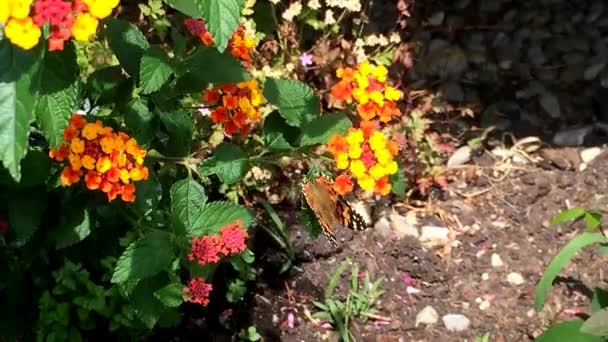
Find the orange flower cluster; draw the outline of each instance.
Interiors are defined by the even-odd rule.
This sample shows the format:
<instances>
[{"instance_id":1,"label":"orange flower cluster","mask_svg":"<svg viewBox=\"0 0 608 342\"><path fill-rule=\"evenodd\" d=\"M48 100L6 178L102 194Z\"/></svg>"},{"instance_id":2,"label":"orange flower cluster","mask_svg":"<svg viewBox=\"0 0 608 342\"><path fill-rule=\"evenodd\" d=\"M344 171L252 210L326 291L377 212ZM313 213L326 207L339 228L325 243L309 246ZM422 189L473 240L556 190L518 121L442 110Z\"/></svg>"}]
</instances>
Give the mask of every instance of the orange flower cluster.
<instances>
[{"instance_id":1,"label":"orange flower cluster","mask_svg":"<svg viewBox=\"0 0 608 342\"><path fill-rule=\"evenodd\" d=\"M388 195L391 190L389 176L398 172L398 166L394 158L400 151L397 143L386 138L385 134L373 127L369 122L365 122L364 128L351 128L346 136L336 134L331 137L328 143L328 149L335 159L338 169L345 170L351 175L355 177L359 186L366 191L371 191L383 195ZM337 177L334 183L334 188L339 194L343 195L353 190L353 183L350 176L346 173Z\"/></svg>"},{"instance_id":2,"label":"orange flower cluster","mask_svg":"<svg viewBox=\"0 0 608 342\"><path fill-rule=\"evenodd\" d=\"M84 173L84 179L86 186L89 190L100 190L106 194L110 202L119 196L124 202L135 202L135 188L134 182L148 179L148 169L142 165L147 152L137 144L135 139L122 132L114 132L112 128L105 126L98 120L94 123L87 122L85 118L78 114L73 114L69 124L64 133L63 139L64 143L56 150L51 148L49 152L50 157L59 162L68 161L61 174L60 179L62 186L69 186L79 182Z\"/></svg>"},{"instance_id":3,"label":"orange flower cluster","mask_svg":"<svg viewBox=\"0 0 608 342\"><path fill-rule=\"evenodd\" d=\"M228 49L234 57L244 62L249 62L251 59L249 51L255 47L255 41L247 36L245 33L244 28L239 26L232 36L228 44ZM214 40L210 32L207 31L204 21L200 19L186 18L184 24L189 32L200 39L206 46L211 46L214 44Z\"/></svg>"},{"instance_id":4,"label":"orange flower cluster","mask_svg":"<svg viewBox=\"0 0 608 342\"><path fill-rule=\"evenodd\" d=\"M385 123L390 121L395 117L399 117L401 114L395 102L400 99L401 95L400 91L386 84L386 80L388 71L385 66L377 66L371 65L367 60L353 68L339 68L336 73L340 81L331 88L331 99L338 103L349 103L356 102L357 106L357 111L362 120L367 121L372 120L378 117L380 121Z\"/></svg>"},{"instance_id":5,"label":"orange flower cluster","mask_svg":"<svg viewBox=\"0 0 608 342\"><path fill-rule=\"evenodd\" d=\"M211 121L222 126L226 135L231 136L240 131L242 138L247 136L253 124L260 119L261 115L259 108L262 105L263 97L260 91L256 80L251 80L233 84L221 84L216 87L205 90L202 95L203 101L208 105L213 106L218 105L211 111Z\"/></svg>"}]
</instances>

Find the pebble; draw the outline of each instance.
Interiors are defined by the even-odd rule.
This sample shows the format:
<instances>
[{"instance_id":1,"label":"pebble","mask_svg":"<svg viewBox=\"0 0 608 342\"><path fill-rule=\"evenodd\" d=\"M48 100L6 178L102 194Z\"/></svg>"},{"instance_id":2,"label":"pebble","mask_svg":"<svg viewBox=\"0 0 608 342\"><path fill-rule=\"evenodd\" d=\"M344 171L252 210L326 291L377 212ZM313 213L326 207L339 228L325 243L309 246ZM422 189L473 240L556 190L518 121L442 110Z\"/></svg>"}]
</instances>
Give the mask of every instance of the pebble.
<instances>
[{"instance_id":1,"label":"pebble","mask_svg":"<svg viewBox=\"0 0 608 342\"><path fill-rule=\"evenodd\" d=\"M412 236L418 239L419 235L418 230L416 226L416 220L415 216L407 215L409 216L403 216L398 213L394 211L389 215L391 226L399 239L406 236Z\"/></svg>"},{"instance_id":2,"label":"pebble","mask_svg":"<svg viewBox=\"0 0 608 342\"><path fill-rule=\"evenodd\" d=\"M504 263L499 254L495 253L494 252L491 256L491 266L496 268L501 267L505 264Z\"/></svg>"},{"instance_id":3,"label":"pebble","mask_svg":"<svg viewBox=\"0 0 608 342\"><path fill-rule=\"evenodd\" d=\"M449 230L447 228L438 226L423 226L421 229L421 235L419 240L426 248L431 248L439 246L443 246L447 244L449 240L448 237Z\"/></svg>"},{"instance_id":4,"label":"pebble","mask_svg":"<svg viewBox=\"0 0 608 342\"><path fill-rule=\"evenodd\" d=\"M479 309L482 311L483 311L489 308L491 304L489 300L485 299L487 300L483 300L479 305Z\"/></svg>"},{"instance_id":5,"label":"pebble","mask_svg":"<svg viewBox=\"0 0 608 342\"><path fill-rule=\"evenodd\" d=\"M421 310L417 315L415 320L415 324L416 328L419 324L423 323L422 324L432 325L438 322L439 318L439 315L435 309L431 306L427 306Z\"/></svg>"},{"instance_id":6,"label":"pebble","mask_svg":"<svg viewBox=\"0 0 608 342\"><path fill-rule=\"evenodd\" d=\"M390 223L388 219L384 217L381 217L374 225L374 230L384 237L392 237L393 234Z\"/></svg>"},{"instance_id":7,"label":"pebble","mask_svg":"<svg viewBox=\"0 0 608 342\"><path fill-rule=\"evenodd\" d=\"M588 164L598 156L602 153L602 149L598 147L590 147L592 148L587 148L582 150L580 153L581 160L585 163Z\"/></svg>"},{"instance_id":8,"label":"pebble","mask_svg":"<svg viewBox=\"0 0 608 342\"><path fill-rule=\"evenodd\" d=\"M520 273L514 272L512 272L507 275L507 282L508 282L514 285L520 285L524 283L525 281L523 277Z\"/></svg>"},{"instance_id":9,"label":"pebble","mask_svg":"<svg viewBox=\"0 0 608 342\"><path fill-rule=\"evenodd\" d=\"M459 314L448 314L441 317L445 327L450 331L456 332L459 331L463 331L468 328L470 324L470 320L466 316Z\"/></svg>"},{"instance_id":10,"label":"pebble","mask_svg":"<svg viewBox=\"0 0 608 342\"><path fill-rule=\"evenodd\" d=\"M469 161L471 158L472 151L470 147L468 145L464 145L457 149L450 157L447 162L447 168L462 165Z\"/></svg>"},{"instance_id":11,"label":"pebble","mask_svg":"<svg viewBox=\"0 0 608 342\"><path fill-rule=\"evenodd\" d=\"M483 273L481 277L483 279L481 280L487 281L489 278L489 274L487 273Z\"/></svg>"}]
</instances>

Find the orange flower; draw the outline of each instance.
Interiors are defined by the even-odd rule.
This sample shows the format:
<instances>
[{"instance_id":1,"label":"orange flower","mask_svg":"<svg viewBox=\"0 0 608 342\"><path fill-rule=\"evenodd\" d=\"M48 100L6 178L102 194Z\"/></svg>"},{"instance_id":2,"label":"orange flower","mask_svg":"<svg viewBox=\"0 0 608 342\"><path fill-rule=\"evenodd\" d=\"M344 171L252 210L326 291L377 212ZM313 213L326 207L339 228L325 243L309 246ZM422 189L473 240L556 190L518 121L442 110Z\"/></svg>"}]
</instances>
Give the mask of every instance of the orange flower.
<instances>
[{"instance_id":1,"label":"orange flower","mask_svg":"<svg viewBox=\"0 0 608 342\"><path fill-rule=\"evenodd\" d=\"M334 182L333 187L336 192L341 195L345 195L351 192L352 192L354 185L352 179L348 175L344 174L343 174L335 178Z\"/></svg>"},{"instance_id":2,"label":"orange flower","mask_svg":"<svg viewBox=\"0 0 608 342\"><path fill-rule=\"evenodd\" d=\"M382 178L377 180L374 187L374 191L382 195L383 196L385 196L389 194L391 190L391 186L388 175Z\"/></svg>"},{"instance_id":3,"label":"orange flower","mask_svg":"<svg viewBox=\"0 0 608 342\"><path fill-rule=\"evenodd\" d=\"M347 153L348 151L348 144L345 138L342 136L338 134L334 134L329 140L327 146L328 144L328 149L331 154L335 156L341 153Z\"/></svg>"},{"instance_id":4,"label":"orange flower","mask_svg":"<svg viewBox=\"0 0 608 342\"><path fill-rule=\"evenodd\" d=\"M360 128L363 132L365 138L369 138L369 137L372 133L373 132L378 130L379 128L379 124L377 121L373 120L368 120L370 121L361 121L359 125Z\"/></svg>"},{"instance_id":5,"label":"orange flower","mask_svg":"<svg viewBox=\"0 0 608 342\"><path fill-rule=\"evenodd\" d=\"M216 104L220 97L220 93L217 91L213 89L208 89L204 91L202 97L205 102L210 105Z\"/></svg>"},{"instance_id":6,"label":"orange flower","mask_svg":"<svg viewBox=\"0 0 608 342\"><path fill-rule=\"evenodd\" d=\"M71 166L66 166L63 170L60 177L61 184L64 186L69 186L78 182L80 179L82 173L78 170L74 170Z\"/></svg>"},{"instance_id":7,"label":"orange flower","mask_svg":"<svg viewBox=\"0 0 608 342\"><path fill-rule=\"evenodd\" d=\"M86 187L90 190L95 190L99 189L102 178L100 173L93 171L88 171L85 176L85 181Z\"/></svg>"},{"instance_id":8,"label":"orange flower","mask_svg":"<svg viewBox=\"0 0 608 342\"><path fill-rule=\"evenodd\" d=\"M134 185L132 184L127 184L122 187L121 198L124 202L134 202L135 200L135 196L134 194L136 189Z\"/></svg>"},{"instance_id":9,"label":"orange flower","mask_svg":"<svg viewBox=\"0 0 608 342\"><path fill-rule=\"evenodd\" d=\"M339 81L331 90L331 96L335 99L340 101L344 101L348 102L352 101L352 94L353 90L352 86L349 82L343 81Z\"/></svg>"}]
</instances>

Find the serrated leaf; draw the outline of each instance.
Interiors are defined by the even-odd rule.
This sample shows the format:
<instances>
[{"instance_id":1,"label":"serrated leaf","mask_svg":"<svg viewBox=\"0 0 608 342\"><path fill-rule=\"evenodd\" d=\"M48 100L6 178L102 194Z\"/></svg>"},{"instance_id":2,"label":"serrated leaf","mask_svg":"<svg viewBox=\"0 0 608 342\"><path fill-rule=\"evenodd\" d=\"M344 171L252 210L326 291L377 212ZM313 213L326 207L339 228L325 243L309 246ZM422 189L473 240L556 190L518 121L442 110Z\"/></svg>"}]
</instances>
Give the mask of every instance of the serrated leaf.
<instances>
[{"instance_id":1,"label":"serrated leaf","mask_svg":"<svg viewBox=\"0 0 608 342\"><path fill-rule=\"evenodd\" d=\"M229 143L222 143L213 152L215 163L213 168L214 172L223 183L228 184L232 184L238 181L243 177L244 177L249 168L249 159L247 155L239 146Z\"/></svg>"},{"instance_id":2,"label":"serrated leaf","mask_svg":"<svg viewBox=\"0 0 608 342\"><path fill-rule=\"evenodd\" d=\"M0 160L17 182L21 178L21 167L20 163L27 153L30 124L34 118L34 110L40 84L40 74L42 57L44 53L41 46L28 51L22 50L16 46L12 46L8 40L4 39L0 43Z\"/></svg>"},{"instance_id":3,"label":"serrated leaf","mask_svg":"<svg viewBox=\"0 0 608 342\"><path fill-rule=\"evenodd\" d=\"M19 247L26 244L39 227L47 205L47 199L44 193L41 197L40 191L29 191L25 192L21 192L11 195L8 205L8 217L11 228L15 233L15 245Z\"/></svg>"},{"instance_id":4,"label":"serrated leaf","mask_svg":"<svg viewBox=\"0 0 608 342\"><path fill-rule=\"evenodd\" d=\"M197 81L201 84L216 83L234 83L248 80L252 78L243 67L240 62L227 52L221 53L211 47L200 46L186 59L181 67L182 73L187 73L186 77L194 76Z\"/></svg>"},{"instance_id":5,"label":"serrated leaf","mask_svg":"<svg viewBox=\"0 0 608 342\"><path fill-rule=\"evenodd\" d=\"M107 103L111 105L122 102L122 99L130 95L132 91L129 91L132 86L132 79L124 77L121 66L112 66L97 70L88 77L87 88L93 99L99 104Z\"/></svg>"},{"instance_id":6,"label":"serrated leaf","mask_svg":"<svg viewBox=\"0 0 608 342\"><path fill-rule=\"evenodd\" d=\"M5 186L8 188L28 188L43 185L46 181L49 175L50 161L48 154L37 150L30 150L21 162L22 176L20 182L16 183L6 168L0 167L0 185Z\"/></svg>"},{"instance_id":7,"label":"serrated leaf","mask_svg":"<svg viewBox=\"0 0 608 342\"><path fill-rule=\"evenodd\" d=\"M299 143L300 146L309 146L319 144L325 144L333 134L345 134L352 125L351 121L348 118L345 113L339 113L337 114L328 114L317 118L306 124L302 128L302 134Z\"/></svg>"},{"instance_id":8,"label":"serrated leaf","mask_svg":"<svg viewBox=\"0 0 608 342\"><path fill-rule=\"evenodd\" d=\"M605 339L580 332L583 321L579 319L564 321L554 324L542 334L534 340L537 342L566 342L564 341L573 342L601 342Z\"/></svg>"},{"instance_id":9,"label":"serrated leaf","mask_svg":"<svg viewBox=\"0 0 608 342\"><path fill-rule=\"evenodd\" d=\"M106 34L110 47L118 59L121 65L131 77L135 78L140 75L140 62L145 51L149 49L149 44L144 36L135 25L115 18L110 18L107 23Z\"/></svg>"},{"instance_id":10,"label":"serrated leaf","mask_svg":"<svg viewBox=\"0 0 608 342\"><path fill-rule=\"evenodd\" d=\"M589 334L594 336L607 337L608 335L608 308L601 310L594 313L584 322L580 330L581 332Z\"/></svg>"},{"instance_id":11,"label":"serrated leaf","mask_svg":"<svg viewBox=\"0 0 608 342\"><path fill-rule=\"evenodd\" d=\"M320 100L310 87L303 83L295 80L287 80L267 78L264 88L263 93L268 102L278 107L281 116L285 118L288 124L296 127L300 127L316 118L320 115Z\"/></svg>"},{"instance_id":12,"label":"serrated leaf","mask_svg":"<svg viewBox=\"0 0 608 342\"><path fill-rule=\"evenodd\" d=\"M201 211L207 200L207 196L203 187L197 182L191 178L190 178L180 180L173 184L170 191L171 195L171 202L172 212L184 225L189 230L200 215Z\"/></svg>"},{"instance_id":13,"label":"serrated leaf","mask_svg":"<svg viewBox=\"0 0 608 342\"><path fill-rule=\"evenodd\" d=\"M246 229L252 222L253 218L250 211L246 207L236 204L224 202L212 202L205 205L201 211L200 215L188 231L189 235L194 236L198 236L219 233L220 229L224 226L235 222L237 219L243 221L243 225Z\"/></svg>"},{"instance_id":14,"label":"serrated leaf","mask_svg":"<svg viewBox=\"0 0 608 342\"><path fill-rule=\"evenodd\" d=\"M123 253L118 260L111 281L113 283L118 283L126 281L130 279L144 279L155 275L170 266L174 256L173 247L167 233L155 231L147 234L142 238L130 244Z\"/></svg>"},{"instance_id":15,"label":"serrated leaf","mask_svg":"<svg viewBox=\"0 0 608 342\"><path fill-rule=\"evenodd\" d=\"M136 139L139 144L144 146L149 144L153 140L156 127L156 115L149 110L148 99L141 97L132 99L127 105L124 116L124 120L125 124L134 138Z\"/></svg>"},{"instance_id":16,"label":"serrated leaf","mask_svg":"<svg viewBox=\"0 0 608 342\"><path fill-rule=\"evenodd\" d=\"M551 225L556 225L561 224L567 221L576 220L584 216L587 211L584 208L580 207L575 207L561 212L553 217L551 220Z\"/></svg>"},{"instance_id":17,"label":"serrated leaf","mask_svg":"<svg viewBox=\"0 0 608 342\"><path fill-rule=\"evenodd\" d=\"M165 111L160 109L157 113L160 120L169 135L169 139L166 144L167 148L167 154L175 156L187 156L190 152L190 150L194 128L192 120L188 112L182 109L175 109L175 108Z\"/></svg>"},{"instance_id":18,"label":"serrated leaf","mask_svg":"<svg viewBox=\"0 0 608 342\"><path fill-rule=\"evenodd\" d=\"M167 81L173 73L173 69L165 52L158 47L151 47L144 52L141 61L139 83L143 94L150 94L160 89Z\"/></svg>"},{"instance_id":19,"label":"serrated leaf","mask_svg":"<svg viewBox=\"0 0 608 342\"><path fill-rule=\"evenodd\" d=\"M608 239L599 233L582 233L571 240L564 246L547 267L536 288L536 294L535 305L538 312L544 305L548 292L551 288L554 279L569 262L575 254L583 248L589 245L599 243L608 243Z\"/></svg>"},{"instance_id":20,"label":"serrated leaf","mask_svg":"<svg viewBox=\"0 0 608 342\"><path fill-rule=\"evenodd\" d=\"M218 50L223 51L225 50L232 35L239 23L242 4L240 0L195 0L199 7L202 15L206 23L206 27L213 37Z\"/></svg>"},{"instance_id":21,"label":"serrated leaf","mask_svg":"<svg viewBox=\"0 0 608 342\"><path fill-rule=\"evenodd\" d=\"M286 151L294 149L293 145L295 138L299 136L300 132L297 128L287 125L284 118L280 116L279 111L273 111L264 119L263 136L264 143L267 149L273 151Z\"/></svg>"},{"instance_id":22,"label":"serrated leaf","mask_svg":"<svg viewBox=\"0 0 608 342\"><path fill-rule=\"evenodd\" d=\"M177 283L172 283L154 292L154 297L156 298L167 307L177 307L183 303L183 293L184 285Z\"/></svg>"},{"instance_id":23,"label":"serrated leaf","mask_svg":"<svg viewBox=\"0 0 608 342\"><path fill-rule=\"evenodd\" d=\"M164 0L167 4L182 13L190 17L200 19L198 18L202 18L201 8L199 7L197 1L187 0Z\"/></svg>"},{"instance_id":24,"label":"serrated leaf","mask_svg":"<svg viewBox=\"0 0 608 342\"><path fill-rule=\"evenodd\" d=\"M91 223L88 209L83 205L79 205L72 201L69 206L65 206L66 210L60 220L59 226L53 237L56 242L56 249L60 249L68 247L80 242L90 235L91 231Z\"/></svg>"},{"instance_id":25,"label":"serrated leaf","mask_svg":"<svg viewBox=\"0 0 608 342\"><path fill-rule=\"evenodd\" d=\"M168 280L166 274L159 274L150 278L144 279L138 283L131 296L130 303L139 319L145 324L148 329L152 329L157 324L165 309L162 302L159 301L155 296L155 292L157 291L167 284Z\"/></svg>"},{"instance_id":26,"label":"serrated leaf","mask_svg":"<svg viewBox=\"0 0 608 342\"><path fill-rule=\"evenodd\" d=\"M399 170L396 174L390 176L391 187L391 191L396 195L401 197L405 196L407 184L406 183L405 175L403 170Z\"/></svg>"}]
</instances>

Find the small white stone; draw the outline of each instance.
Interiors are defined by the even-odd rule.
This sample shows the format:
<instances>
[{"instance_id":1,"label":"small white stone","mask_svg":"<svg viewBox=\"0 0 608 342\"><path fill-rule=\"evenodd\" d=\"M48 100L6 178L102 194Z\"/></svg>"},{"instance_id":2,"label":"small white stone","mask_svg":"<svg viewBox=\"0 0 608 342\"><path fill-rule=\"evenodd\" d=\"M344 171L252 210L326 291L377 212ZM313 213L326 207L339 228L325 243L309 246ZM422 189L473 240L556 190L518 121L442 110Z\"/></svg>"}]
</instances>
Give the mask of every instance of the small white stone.
<instances>
[{"instance_id":1,"label":"small white stone","mask_svg":"<svg viewBox=\"0 0 608 342\"><path fill-rule=\"evenodd\" d=\"M489 274L487 273L483 273L481 277L483 279L481 280L487 281L489 278Z\"/></svg>"},{"instance_id":2,"label":"small white stone","mask_svg":"<svg viewBox=\"0 0 608 342\"><path fill-rule=\"evenodd\" d=\"M499 254L495 253L494 252L491 256L491 266L496 268L501 267L505 264L504 263Z\"/></svg>"},{"instance_id":3,"label":"small white stone","mask_svg":"<svg viewBox=\"0 0 608 342\"><path fill-rule=\"evenodd\" d=\"M580 154L581 159L584 163L588 164L598 156L602 153L602 149L599 147L592 147L584 149L580 152Z\"/></svg>"},{"instance_id":4,"label":"small white stone","mask_svg":"<svg viewBox=\"0 0 608 342\"><path fill-rule=\"evenodd\" d=\"M507 275L507 282L508 282L514 285L520 285L524 283L525 281L523 277L520 273L514 272L512 272Z\"/></svg>"},{"instance_id":5,"label":"small white stone","mask_svg":"<svg viewBox=\"0 0 608 342\"><path fill-rule=\"evenodd\" d=\"M439 246L443 246L447 244L449 240L448 237L449 231L447 228L438 226L423 226L421 229L421 235L419 240L426 248L431 248Z\"/></svg>"},{"instance_id":6,"label":"small white stone","mask_svg":"<svg viewBox=\"0 0 608 342\"><path fill-rule=\"evenodd\" d=\"M415 324L416 328L419 324L423 324L432 325L438 322L439 318L439 315L435 309L431 306L427 306L421 310L417 315L415 320Z\"/></svg>"},{"instance_id":7,"label":"small white stone","mask_svg":"<svg viewBox=\"0 0 608 342\"><path fill-rule=\"evenodd\" d=\"M445 327L450 331L456 332L457 331L463 331L468 328L470 324L470 320L466 316L459 314L448 314L441 317Z\"/></svg>"},{"instance_id":8,"label":"small white stone","mask_svg":"<svg viewBox=\"0 0 608 342\"><path fill-rule=\"evenodd\" d=\"M534 317L536 313L537 312L533 309L531 309L527 311L527 316L530 318Z\"/></svg>"},{"instance_id":9,"label":"small white stone","mask_svg":"<svg viewBox=\"0 0 608 342\"><path fill-rule=\"evenodd\" d=\"M447 166L448 168L461 165L464 164L470 160L472 152L471 148L467 145L463 145L454 152L450 157L447 162Z\"/></svg>"},{"instance_id":10,"label":"small white stone","mask_svg":"<svg viewBox=\"0 0 608 342\"><path fill-rule=\"evenodd\" d=\"M374 230L378 232L380 234L385 237L392 237L392 231L390 225L390 223L387 218L383 217L382 217L375 223L374 228Z\"/></svg>"},{"instance_id":11,"label":"small white stone","mask_svg":"<svg viewBox=\"0 0 608 342\"><path fill-rule=\"evenodd\" d=\"M483 311L489 308L491 304L490 301L486 300L485 300L480 303L479 308L482 312Z\"/></svg>"},{"instance_id":12,"label":"small white stone","mask_svg":"<svg viewBox=\"0 0 608 342\"><path fill-rule=\"evenodd\" d=\"M390 223L391 221L391 226L398 238L401 238L407 236L412 236L418 239L419 235L418 230L414 223L409 220L407 216L403 216L398 213L394 211L389 215Z\"/></svg>"}]
</instances>

